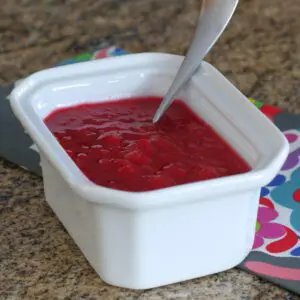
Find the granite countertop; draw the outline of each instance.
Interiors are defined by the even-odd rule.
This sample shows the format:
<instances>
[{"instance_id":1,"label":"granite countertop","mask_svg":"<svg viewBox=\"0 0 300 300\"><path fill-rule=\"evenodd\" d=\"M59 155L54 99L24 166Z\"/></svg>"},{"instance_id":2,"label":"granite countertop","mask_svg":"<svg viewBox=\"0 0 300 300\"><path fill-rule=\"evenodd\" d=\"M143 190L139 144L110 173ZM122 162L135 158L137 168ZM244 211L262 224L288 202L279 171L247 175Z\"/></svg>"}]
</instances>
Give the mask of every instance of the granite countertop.
<instances>
[{"instance_id":1,"label":"granite countertop","mask_svg":"<svg viewBox=\"0 0 300 300\"><path fill-rule=\"evenodd\" d=\"M207 277L151 290L139 291L131 291L106 285L94 272L44 200L42 179L0 159L0 299L129 299L285 299L300 299L284 290L255 276L236 269ZM185 52L192 36L200 5L200 0L84 0L43 0L39 1L21 0L7 0L1 2L0 19L0 84L11 82L34 71L51 66L56 62L81 52L91 50L97 45L116 44L134 52L149 51L161 51L181 54ZM229 28L207 59L217 67L246 94L269 103L275 104L292 111L300 113L300 91L299 87L300 73L300 2L292 0L241 0L240 6Z\"/></svg>"}]
</instances>

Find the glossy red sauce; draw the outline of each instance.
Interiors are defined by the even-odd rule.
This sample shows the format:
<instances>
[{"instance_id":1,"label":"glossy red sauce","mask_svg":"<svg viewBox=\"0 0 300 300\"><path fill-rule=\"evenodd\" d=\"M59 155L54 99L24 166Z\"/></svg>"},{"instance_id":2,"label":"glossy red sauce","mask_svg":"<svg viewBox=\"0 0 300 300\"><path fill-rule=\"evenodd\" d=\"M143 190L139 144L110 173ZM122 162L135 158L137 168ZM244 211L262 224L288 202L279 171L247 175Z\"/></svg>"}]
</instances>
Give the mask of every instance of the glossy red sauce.
<instances>
[{"instance_id":1,"label":"glossy red sauce","mask_svg":"<svg viewBox=\"0 0 300 300\"><path fill-rule=\"evenodd\" d=\"M197 116L183 103L179 101L175 101L161 121L154 125L151 120L162 98L155 97L142 98L80 105L56 110L45 119L45 123L80 169L91 181L99 185L116 189L130 191L146 191L231 175L247 172L250 168L244 160L207 124Z\"/></svg>"}]
</instances>

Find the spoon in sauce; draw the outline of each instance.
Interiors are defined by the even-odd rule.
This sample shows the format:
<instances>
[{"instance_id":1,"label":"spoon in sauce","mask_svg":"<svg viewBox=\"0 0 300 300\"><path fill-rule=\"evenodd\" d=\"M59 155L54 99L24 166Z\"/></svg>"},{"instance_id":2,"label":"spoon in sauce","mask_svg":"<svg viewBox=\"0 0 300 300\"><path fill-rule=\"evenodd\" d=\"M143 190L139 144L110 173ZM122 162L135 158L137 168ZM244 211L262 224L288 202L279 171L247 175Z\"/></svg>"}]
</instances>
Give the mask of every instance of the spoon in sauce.
<instances>
[{"instance_id":1,"label":"spoon in sauce","mask_svg":"<svg viewBox=\"0 0 300 300\"><path fill-rule=\"evenodd\" d=\"M227 26L238 4L238 0L202 0L202 6L194 38L188 51L171 86L157 110L153 118L153 122L156 123L161 117L172 103L177 94L181 89L193 75L201 64L201 62L219 38Z\"/></svg>"}]
</instances>

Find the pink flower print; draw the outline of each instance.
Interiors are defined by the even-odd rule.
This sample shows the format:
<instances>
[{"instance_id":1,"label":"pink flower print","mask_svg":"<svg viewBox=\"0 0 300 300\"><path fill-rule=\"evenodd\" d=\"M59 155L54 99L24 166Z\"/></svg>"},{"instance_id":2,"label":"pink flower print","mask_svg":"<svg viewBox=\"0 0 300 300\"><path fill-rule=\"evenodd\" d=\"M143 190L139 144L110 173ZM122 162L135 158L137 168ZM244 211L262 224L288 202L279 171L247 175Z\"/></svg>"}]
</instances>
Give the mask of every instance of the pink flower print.
<instances>
[{"instance_id":1,"label":"pink flower print","mask_svg":"<svg viewBox=\"0 0 300 300\"><path fill-rule=\"evenodd\" d=\"M276 239L281 237L285 235L286 231L284 226L280 224L270 222L272 221L278 217L278 215L277 211L271 208L267 207L259 207L257 223L256 224L256 233L254 242L253 249L256 249L260 247L264 244L264 239Z\"/></svg>"}]
</instances>

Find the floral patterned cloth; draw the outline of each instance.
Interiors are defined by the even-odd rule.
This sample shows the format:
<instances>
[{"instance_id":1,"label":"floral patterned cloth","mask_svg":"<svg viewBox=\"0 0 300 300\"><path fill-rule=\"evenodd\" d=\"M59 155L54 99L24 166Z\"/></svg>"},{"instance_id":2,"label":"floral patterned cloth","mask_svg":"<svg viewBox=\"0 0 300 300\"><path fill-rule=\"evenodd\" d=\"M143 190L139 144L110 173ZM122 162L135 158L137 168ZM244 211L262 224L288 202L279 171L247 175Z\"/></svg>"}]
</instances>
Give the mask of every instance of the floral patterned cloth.
<instances>
[{"instance_id":1,"label":"floral patterned cloth","mask_svg":"<svg viewBox=\"0 0 300 300\"><path fill-rule=\"evenodd\" d=\"M300 240L299 236L300 232L300 130L295 129L285 132L285 135L290 144L290 153L280 172L267 186L262 189L256 229L256 235L253 249L274 255L285 256L296 256L300 257Z\"/></svg>"}]
</instances>

